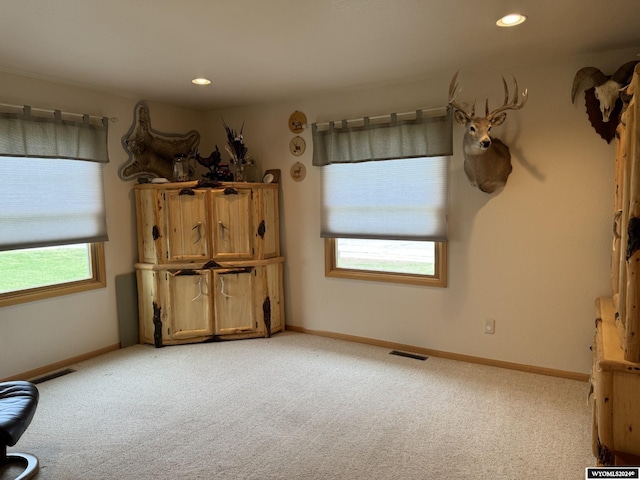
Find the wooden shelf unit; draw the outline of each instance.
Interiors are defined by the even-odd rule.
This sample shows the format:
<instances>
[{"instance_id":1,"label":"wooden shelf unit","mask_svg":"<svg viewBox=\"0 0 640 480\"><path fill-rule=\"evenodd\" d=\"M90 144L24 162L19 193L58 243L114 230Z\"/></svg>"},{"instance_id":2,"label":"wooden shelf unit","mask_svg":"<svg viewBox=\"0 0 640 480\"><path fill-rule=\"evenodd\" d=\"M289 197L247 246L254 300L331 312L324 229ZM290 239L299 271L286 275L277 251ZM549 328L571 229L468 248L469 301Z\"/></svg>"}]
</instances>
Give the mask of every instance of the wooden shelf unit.
<instances>
[{"instance_id":1,"label":"wooden shelf unit","mask_svg":"<svg viewBox=\"0 0 640 480\"><path fill-rule=\"evenodd\" d=\"M593 391L593 452L601 465L614 465L634 463L640 466L640 125L638 121L640 106L638 99L640 92L640 64L637 64L631 82L620 97L628 101L616 130L613 216L613 231L611 277L612 298L599 298L596 302L596 333L593 348L594 356L591 380Z\"/></svg>"}]
</instances>

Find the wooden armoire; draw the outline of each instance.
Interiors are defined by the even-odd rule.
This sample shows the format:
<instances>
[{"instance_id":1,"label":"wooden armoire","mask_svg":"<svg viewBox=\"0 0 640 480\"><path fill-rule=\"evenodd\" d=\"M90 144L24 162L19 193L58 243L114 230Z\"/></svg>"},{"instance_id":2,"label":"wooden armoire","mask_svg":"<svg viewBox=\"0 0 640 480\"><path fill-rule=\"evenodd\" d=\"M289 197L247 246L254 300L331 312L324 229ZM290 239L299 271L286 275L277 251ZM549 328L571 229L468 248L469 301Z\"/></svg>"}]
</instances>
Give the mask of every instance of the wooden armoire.
<instances>
[{"instance_id":1,"label":"wooden armoire","mask_svg":"<svg viewBox=\"0 0 640 480\"><path fill-rule=\"evenodd\" d=\"M284 258L280 256L279 228L279 185L242 182L228 183L180 182L182 183L142 184L135 186L139 261L135 266L137 274L139 306L140 341L157 347L176 344L264 337L284 329L283 270Z\"/></svg>"},{"instance_id":2,"label":"wooden armoire","mask_svg":"<svg viewBox=\"0 0 640 480\"><path fill-rule=\"evenodd\" d=\"M621 94L626 103L616 134L615 185L613 212L613 247L611 275L612 287L612 296L596 299L596 333L593 347L594 357L591 379L593 391L593 452L601 465L620 465L629 464L640 465L640 195L640 76L640 65L636 67L631 83Z\"/></svg>"}]
</instances>

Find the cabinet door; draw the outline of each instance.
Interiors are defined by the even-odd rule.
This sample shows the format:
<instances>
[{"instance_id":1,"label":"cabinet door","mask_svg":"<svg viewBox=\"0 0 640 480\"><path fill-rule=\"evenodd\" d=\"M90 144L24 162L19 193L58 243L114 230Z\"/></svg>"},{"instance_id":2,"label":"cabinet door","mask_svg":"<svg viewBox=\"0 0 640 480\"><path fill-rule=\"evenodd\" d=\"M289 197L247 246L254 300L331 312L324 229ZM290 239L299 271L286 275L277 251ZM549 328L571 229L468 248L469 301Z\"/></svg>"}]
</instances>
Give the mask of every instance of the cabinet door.
<instances>
[{"instance_id":1,"label":"cabinet door","mask_svg":"<svg viewBox=\"0 0 640 480\"><path fill-rule=\"evenodd\" d=\"M175 274L164 272L170 300L166 306L166 315L162 333L170 339L175 340L213 336L213 327L210 290L209 285L210 273L205 270L191 270Z\"/></svg>"},{"instance_id":2,"label":"cabinet door","mask_svg":"<svg viewBox=\"0 0 640 480\"><path fill-rule=\"evenodd\" d=\"M280 255L279 243L278 200L278 190L271 188L262 188L261 193L259 226L255 229L260 239L258 251L255 258L264 259L272 258Z\"/></svg>"},{"instance_id":3,"label":"cabinet door","mask_svg":"<svg viewBox=\"0 0 640 480\"><path fill-rule=\"evenodd\" d=\"M163 345L162 338L160 301L158 297L157 284L157 272L150 270L136 270L137 281L140 339L141 343L155 344L159 346Z\"/></svg>"},{"instance_id":4,"label":"cabinet door","mask_svg":"<svg viewBox=\"0 0 640 480\"><path fill-rule=\"evenodd\" d=\"M199 190L186 189L184 190L171 190L163 193L165 225L164 229L166 250L165 257L167 262L181 262L200 261L209 257L208 224L206 200L208 192Z\"/></svg>"},{"instance_id":5,"label":"cabinet door","mask_svg":"<svg viewBox=\"0 0 640 480\"><path fill-rule=\"evenodd\" d=\"M283 330L284 326L284 317L282 297L282 280L283 264L279 262L256 267L254 278L254 297L255 313L258 323L260 329L267 337L276 332Z\"/></svg>"},{"instance_id":6,"label":"cabinet door","mask_svg":"<svg viewBox=\"0 0 640 480\"><path fill-rule=\"evenodd\" d=\"M213 271L215 323L215 335L229 335L241 333L256 332L258 328L254 313L253 290L253 267L244 269L221 269Z\"/></svg>"},{"instance_id":7,"label":"cabinet door","mask_svg":"<svg viewBox=\"0 0 640 480\"><path fill-rule=\"evenodd\" d=\"M136 212L138 237L138 256L140 262L153 263L157 262L156 238L158 226L157 223L157 212L158 204L157 191L152 189L141 189L135 188Z\"/></svg>"},{"instance_id":8,"label":"cabinet door","mask_svg":"<svg viewBox=\"0 0 640 480\"><path fill-rule=\"evenodd\" d=\"M252 201L251 189L243 189L227 188L223 190L216 190L212 192L212 211L213 258L217 260L248 259L253 258L252 239L252 213L251 209Z\"/></svg>"}]
</instances>

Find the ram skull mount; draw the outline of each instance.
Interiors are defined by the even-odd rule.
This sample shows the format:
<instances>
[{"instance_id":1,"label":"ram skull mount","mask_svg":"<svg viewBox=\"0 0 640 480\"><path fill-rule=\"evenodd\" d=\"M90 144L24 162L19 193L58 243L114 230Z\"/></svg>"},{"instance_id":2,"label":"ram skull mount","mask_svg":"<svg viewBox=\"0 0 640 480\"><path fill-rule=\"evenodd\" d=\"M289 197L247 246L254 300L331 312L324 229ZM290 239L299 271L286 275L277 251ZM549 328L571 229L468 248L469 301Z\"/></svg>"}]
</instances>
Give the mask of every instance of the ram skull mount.
<instances>
[{"instance_id":1,"label":"ram skull mount","mask_svg":"<svg viewBox=\"0 0 640 480\"><path fill-rule=\"evenodd\" d=\"M575 103L575 98L578 90L581 86L585 86L585 104L589 121L596 132L609 144L615 136L615 132L623 110L623 103L620 98L621 90L630 82L635 67L640 61L632 61L624 64L618 68L614 74L606 75L599 69L595 67L584 67L577 71L574 77L571 95L572 103Z\"/></svg>"},{"instance_id":2,"label":"ram skull mount","mask_svg":"<svg viewBox=\"0 0 640 480\"><path fill-rule=\"evenodd\" d=\"M488 98L485 103L485 116L475 116L475 102L470 112L455 101L458 73L456 73L450 83L448 105L454 108L454 117L456 122L466 127L463 142L464 171L472 186L476 187L486 193L492 193L504 187L512 170L510 148L499 139L490 136L491 127L500 125L506 120L506 110L519 110L524 106L528 98L528 93L525 88L520 99L517 81L514 76L515 91L510 102L509 99L509 89L503 76L504 96L503 106L489 112Z\"/></svg>"}]
</instances>

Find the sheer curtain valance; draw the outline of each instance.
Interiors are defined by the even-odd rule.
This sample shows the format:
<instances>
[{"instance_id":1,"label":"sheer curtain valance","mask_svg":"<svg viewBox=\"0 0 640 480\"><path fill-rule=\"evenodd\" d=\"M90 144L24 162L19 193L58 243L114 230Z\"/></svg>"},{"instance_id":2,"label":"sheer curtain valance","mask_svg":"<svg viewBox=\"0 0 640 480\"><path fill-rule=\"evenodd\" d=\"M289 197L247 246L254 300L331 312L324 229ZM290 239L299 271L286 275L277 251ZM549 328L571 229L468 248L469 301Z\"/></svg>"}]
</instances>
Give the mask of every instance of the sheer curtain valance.
<instances>
[{"instance_id":1,"label":"sheer curtain valance","mask_svg":"<svg viewBox=\"0 0 640 480\"><path fill-rule=\"evenodd\" d=\"M102 242L108 240L104 196L103 165L109 161L107 147L108 119L102 119L96 124L86 115L79 121L63 120L59 111L49 116L34 116L26 106L24 114L0 113L0 251L70 244Z\"/></svg>"},{"instance_id":2,"label":"sheer curtain valance","mask_svg":"<svg viewBox=\"0 0 640 480\"><path fill-rule=\"evenodd\" d=\"M368 117L364 118L361 126L349 126L345 119L338 125L334 122L329 122L327 129L320 129L317 123L312 125L313 148L313 166L324 166L336 163L355 163L365 161L452 155L452 115L450 111L437 116L424 116L422 111L418 110L413 120L399 120L397 114L391 114L389 123L372 123Z\"/></svg>"},{"instance_id":3,"label":"sheer curtain valance","mask_svg":"<svg viewBox=\"0 0 640 480\"><path fill-rule=\"evenodd\" d=\"M61 111L55 110L51 116L40 116L32 115L31 108L25 105L23 113L6 113L0 112L0 156L22 157L57 158L91 161L105 163L109 162L107 146L108 118L101 118L99 123L92 122L90 115L83 115L81 121L63 119Z\"/></svg>"}]
</instances>

